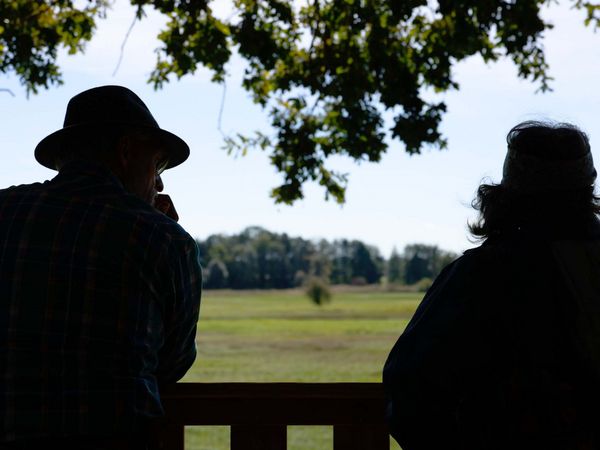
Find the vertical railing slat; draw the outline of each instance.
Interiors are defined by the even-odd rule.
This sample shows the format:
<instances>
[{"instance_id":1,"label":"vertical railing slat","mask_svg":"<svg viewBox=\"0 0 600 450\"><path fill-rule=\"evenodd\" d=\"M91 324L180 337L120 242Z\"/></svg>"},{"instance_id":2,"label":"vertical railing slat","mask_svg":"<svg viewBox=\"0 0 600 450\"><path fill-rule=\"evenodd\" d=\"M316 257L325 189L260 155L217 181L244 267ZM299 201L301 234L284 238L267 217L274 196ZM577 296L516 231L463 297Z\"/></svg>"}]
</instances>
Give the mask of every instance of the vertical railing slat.
<instances>
[{"instance_id":1,"label":"vertical railing slat","mask_svg":"<svg viewBox=\"0 0 600 450\"><path fill-rule=\"evenodd\" d=\"M231 425L231 450L287 450L287 427L284 425L271 425L251 426Z\"/></svg>"},{"instance_id":2,"label":"vertical railing slat","mask_svg":"<svg viewBox=\"0 0 600 450\"><path fill-rule=\"evenodd\" d=\"M389 450L389 436L387 427L380 425L336 425L334 428L334 450Z\"/></svg>"},{"instance_id":3,"label":"vertical railing slat","mask_svg":"<svg viewBox=\"0 0 600 450\"><path fill-rule=\"evenodd\" d=\"M185 426L181 424L167 424L155 429L151 430L149 440L148 450L184 450L185 444Z\"/></svg>"}]
</instances>

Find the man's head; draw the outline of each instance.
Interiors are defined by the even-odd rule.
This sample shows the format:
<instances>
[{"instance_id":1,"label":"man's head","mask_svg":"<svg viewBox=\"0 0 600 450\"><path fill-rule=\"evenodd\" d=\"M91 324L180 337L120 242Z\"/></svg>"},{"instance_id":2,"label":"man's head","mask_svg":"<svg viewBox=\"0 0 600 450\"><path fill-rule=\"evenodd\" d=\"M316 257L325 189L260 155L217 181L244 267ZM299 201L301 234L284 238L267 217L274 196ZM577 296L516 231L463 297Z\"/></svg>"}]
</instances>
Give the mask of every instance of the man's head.
<instances>
[{"instance_id":1,"label":"man's head","mask_svg":"<svg viewBox=\"0 0 600 450\"><path fill-rule=\"evenodd\" d=\"M109 166L121 181L127 190L153 205L157 193L162 191L163 187L160 175L169 163L168 154L161 142L156 140L141 133L130 133L118 138L115 148L115 156L114 163Z\"/></svg>"},{"instance_id":2,"label":"man's head","mask_svg":"<svg viewBox=\"0 0 600 450\"><path fill-rule=\"evenodd\" d=\"M77 160L95 161L109 167L121 181L127 190L152 204L157 191L162 191L162 182L159 175L164 170L175 166L186 160L190 152L187 144L177 136L160 128L146 106L138 96L128 89L120 86L103 86L85 91L72 98L68 104L63 128L43 139L36 148L35 155L38 162L51 169L59 170L67 163Z\"/></svg>"},{"instance_id":3,"label":"man's head","mask_svg":"<svg viewBox=\"0 0 600 450\"><path fill-rule=\"evenodd\" d=\"M547 122L535 122L531 121L519 124L511 129L507 137L508 149L503 169L503 178L500 184L480 184L473 206L481 212L477 222L470 225L471 232L475 237L483 238L524 227L531 229L541 226L551 227L560 224L565 225L569 220L573 226L600 212L599 200L594 194L594 184L596 177L588 138L586 134L571 124Z\"/></svg>"}]
</instances>

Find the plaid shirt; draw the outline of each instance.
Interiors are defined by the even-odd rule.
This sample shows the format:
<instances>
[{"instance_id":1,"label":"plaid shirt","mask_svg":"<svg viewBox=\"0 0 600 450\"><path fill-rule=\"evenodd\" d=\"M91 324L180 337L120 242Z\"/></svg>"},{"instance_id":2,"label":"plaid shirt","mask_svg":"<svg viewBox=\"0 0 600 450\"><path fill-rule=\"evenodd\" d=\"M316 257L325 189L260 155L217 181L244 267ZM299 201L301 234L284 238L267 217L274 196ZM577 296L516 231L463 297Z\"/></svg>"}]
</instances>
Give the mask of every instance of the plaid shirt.
<instances>
[{"instance_id":1,"label":"plaid shirt","mask_svg":"<svg viewBox=\"0 0 600 450\"><path fill-rule=\"evenodd\" d=\"M158 386L179 380L191 366L196 356L195 335L200 303L201 273L197 244L179 225L138 198L128 193L110 171L92 163L77 162L68 165L51 181L0 190L0 442L33 437L83 435L111 435L143 428L149 418L163 414Z\"/></svg>"}]
</instances>

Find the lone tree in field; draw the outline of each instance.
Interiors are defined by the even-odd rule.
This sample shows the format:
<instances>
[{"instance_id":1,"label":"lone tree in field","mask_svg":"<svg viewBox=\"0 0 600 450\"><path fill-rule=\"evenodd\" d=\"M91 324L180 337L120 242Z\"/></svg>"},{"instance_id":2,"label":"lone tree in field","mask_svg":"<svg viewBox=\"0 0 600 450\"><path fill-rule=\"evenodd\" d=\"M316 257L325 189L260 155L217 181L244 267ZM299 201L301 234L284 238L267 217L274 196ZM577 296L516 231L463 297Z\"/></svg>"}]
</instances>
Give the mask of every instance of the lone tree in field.
<instances>
[{"instance_id":1,"label":"lone tree in field","mask_svg":"<svg viewBox=\"0 0 600 450\"><path fill-rule=\"evenodd\" d=\"M232 14L225 20L215 18L209 0L130 0L137 9L137 18L143 20L145 8L154 8L167 17L167 25L159 34L160 46L155 67L149 81L157 88L172 79L192 74L202 65L212 70L215 83L226 79L226 65L234 51L247 61L242 85L269 114L272 132L226 138L226 145L231 152L258 147L270 152L271 162L282 175L282 183L271 191L276 202L291 203L303 197L303 184L312 179L324 187L327 196L343 203L347 180L344 174L332 172L325 164L332 155L346 155L358 161L378 162L387 148L386 135L402 141L408 154L420 153L426 145L444 149L446 142L438 129L447 105L441 100L431 100L431 92L439 94L459 87L452 75L453 64L473 55L480 55L486 63L509 57L517 67L519 76L537 83L539 91L548 91L551 79L541 42L544 31L552 26L540 18L540 8L552 0L437 0L310 0L299 2L287 0L234 0ZM74 0L1 0L0 8L0 72L16 74L28 92L36 93L39 88L61 83L61 73L56 64L57 49L65 47L72 53L83 51L84 43L92 37L97 19L106 17L109 0L89 0L77 9ZM586 24L600 25L600 4L582 0L570 0L570 4L587 12ZM387 129L382 116L384 109L392 112L393 124Z\"/></svg>"}]
</instances>

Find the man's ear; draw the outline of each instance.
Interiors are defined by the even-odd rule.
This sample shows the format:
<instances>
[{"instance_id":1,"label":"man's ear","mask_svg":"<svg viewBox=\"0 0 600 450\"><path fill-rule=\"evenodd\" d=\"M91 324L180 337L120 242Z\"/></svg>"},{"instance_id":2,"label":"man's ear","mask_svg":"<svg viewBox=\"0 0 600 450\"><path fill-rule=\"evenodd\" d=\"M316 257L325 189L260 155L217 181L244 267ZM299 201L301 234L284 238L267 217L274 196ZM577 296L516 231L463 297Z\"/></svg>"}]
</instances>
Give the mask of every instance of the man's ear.
<instances>
[{"instance_id":1,"label":"man's ear","mask_svg":"<svg viewBox=\"0 0 600 450\"><path fill-rule=\"evenodd\" d=\"M132 140L130 136L125 135L120 137L119 137L116 144L115 161L119 171L122 173L126 173L130 167L134 159L133 154L133 149Z\"/></svg>"}]
</instances>

